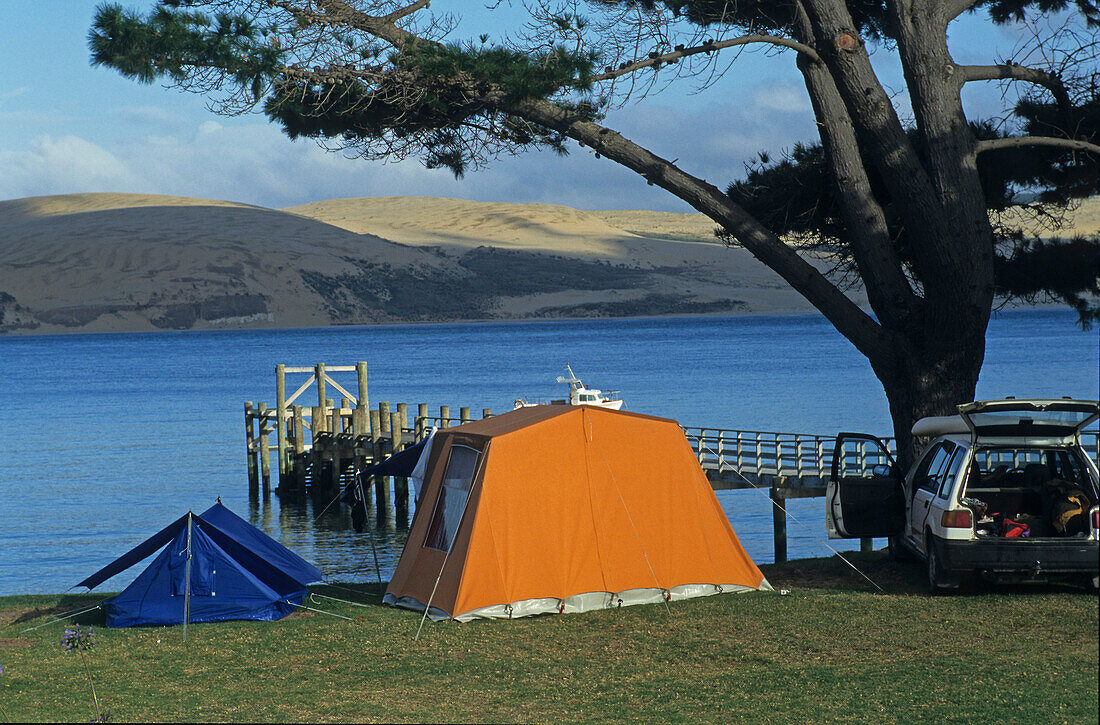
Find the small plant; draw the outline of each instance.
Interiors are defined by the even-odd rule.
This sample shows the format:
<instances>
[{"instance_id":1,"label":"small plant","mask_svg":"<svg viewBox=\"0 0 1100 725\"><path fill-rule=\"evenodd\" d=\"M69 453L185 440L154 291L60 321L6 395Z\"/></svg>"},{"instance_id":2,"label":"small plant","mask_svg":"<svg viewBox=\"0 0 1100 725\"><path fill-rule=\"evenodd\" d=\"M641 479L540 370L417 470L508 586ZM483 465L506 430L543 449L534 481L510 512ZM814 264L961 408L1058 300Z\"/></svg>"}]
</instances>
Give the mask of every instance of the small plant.
<instances>
[{"instance_id":1,"label":"small plant","mask_svg":"<svg viewBox=\"0 0 1100 725\"><path fill-rule=\"evenodd\" d=\"M62 647L68 652L76 651L80 655L83 667L90 686L96 711L95 716L88 722L108 722L110 718L110 711L102 709L95 690L93 677L88 666L86 651L91 651L95 645L95 634L91 626L85 629L78 625L73 629L66 628L60 639Z\"/></svg>"}]
</instances>

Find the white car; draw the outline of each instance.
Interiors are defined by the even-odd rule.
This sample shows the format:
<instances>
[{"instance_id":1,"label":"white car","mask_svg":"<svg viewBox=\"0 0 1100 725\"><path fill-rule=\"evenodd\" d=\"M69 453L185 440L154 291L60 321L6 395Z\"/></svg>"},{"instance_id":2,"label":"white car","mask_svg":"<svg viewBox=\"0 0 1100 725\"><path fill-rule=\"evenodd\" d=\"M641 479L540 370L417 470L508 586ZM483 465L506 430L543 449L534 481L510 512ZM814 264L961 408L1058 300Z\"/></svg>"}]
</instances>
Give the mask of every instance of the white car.
<instances>
[{"instance_id":1,"label":"white car","mask_svg":"<svg viewBox=\"0 0 1100 725\"><path fill-rule=\"evenodd\" d=\"M1081 430L1100 417L1098 401L1005 399L959 405L959 415L921 419L913 426L912 435L929 442L903 479L883 442L865 434L841 433L837 439L826 497L826 526L830 538L889 537L891 551L899 560L912 553L927 563L929 592L958 587L963 578L977 574L993 580L1042 581L1064 577L1081 577L1095 592L1100 572L1100 473L1081 444Z\"/></svg>"}]
</instances>

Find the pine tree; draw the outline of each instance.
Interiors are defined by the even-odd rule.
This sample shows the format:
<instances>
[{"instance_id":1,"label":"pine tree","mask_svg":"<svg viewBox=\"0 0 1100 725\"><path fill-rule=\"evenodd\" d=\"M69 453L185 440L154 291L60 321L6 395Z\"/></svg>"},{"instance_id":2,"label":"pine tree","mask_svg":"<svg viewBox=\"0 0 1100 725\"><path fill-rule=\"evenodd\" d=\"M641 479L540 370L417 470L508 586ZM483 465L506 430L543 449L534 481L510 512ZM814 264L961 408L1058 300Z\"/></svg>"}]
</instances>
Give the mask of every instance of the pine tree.
<instances>
[{"instance_id":1,"label":"pine tree","mask_svg":"<svg viewBox=\"0 0 1100 725\"><path fill-rule=\"evenodd\" d=\"M972 400L985 352L985 331L999 292L1003 298L1051 295L1075 307L1084 322L1096 317L1098 239L1049 241L1028 234L1022 220L1044 220L1054 227L1076 200L1100 193L1098 5L1087 0L590 0L584 16L573 10L579 3L532 0L528 41L520 34L506 46L489 44L487 34L464 42L444 42L455 25L420 0L407 5L361 0L162 0L145 16L112 4L99 7L89 39L93 61L145 83L161 79L209 97L219 113L240 113L259 107L291 137L306 137L365 158L421 157L429 167L447 167L460 176L501 155L546 148L562 153L571 139L668 191L717 222L727 240L747 248L817 308L868 360L885 388L903 460L911 453L910 425L921 416L954 413L954 405ZM661 68L681 79L718 71L718 59L750 43L771 47L775 62L795 62L803 78L821 138L772 161L766 155L725 192L601 124L604 112L629 88L647 94ZM948 26L967 12L1000 24L1065 19L1036 36L1019 57L979 66L958 65L948 50ZM967 118L960 95L965 83L1002 82L1007 88L1003 122ZM897 54L914 119L903 120L869 60L871 48ZM863 285L872 313L868 314L844 293L853 281ZM823 273L806 256L826 253L839 264Z\"/></svg>"}]
</instances>

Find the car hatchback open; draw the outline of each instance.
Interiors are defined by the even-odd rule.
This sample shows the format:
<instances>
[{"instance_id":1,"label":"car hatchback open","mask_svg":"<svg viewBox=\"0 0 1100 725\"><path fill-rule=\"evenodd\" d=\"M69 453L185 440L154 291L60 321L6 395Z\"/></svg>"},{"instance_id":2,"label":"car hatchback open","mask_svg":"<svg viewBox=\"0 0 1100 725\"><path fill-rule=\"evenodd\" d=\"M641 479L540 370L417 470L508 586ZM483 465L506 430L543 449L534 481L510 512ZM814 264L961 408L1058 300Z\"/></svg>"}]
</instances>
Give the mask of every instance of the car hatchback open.
<instances>
[{"instance_id":1,"label":"car hatchback open","mask_svg":"<svg viewBox=\"0 0 1100 725\"><path fill-rule=\"evenodd\" d=\"M1046 581L1056 577L1081 577L1095 590L1100 572L1100 474L1082 446L1081 431L1100 417L1100 404L1092 400L1005 400L973 402L959 407L959 415L921 419L912 428L913 435L928 442L907 475L901 477L886 446L879 439L864 434L840 433L834 450L832 474L826 493L826 524L830 538L889 537L891 550L898 559L913 554L927 563L929 591L957 587L965 576L977 574L995 580Z\"/></svg>"}]
</instances>

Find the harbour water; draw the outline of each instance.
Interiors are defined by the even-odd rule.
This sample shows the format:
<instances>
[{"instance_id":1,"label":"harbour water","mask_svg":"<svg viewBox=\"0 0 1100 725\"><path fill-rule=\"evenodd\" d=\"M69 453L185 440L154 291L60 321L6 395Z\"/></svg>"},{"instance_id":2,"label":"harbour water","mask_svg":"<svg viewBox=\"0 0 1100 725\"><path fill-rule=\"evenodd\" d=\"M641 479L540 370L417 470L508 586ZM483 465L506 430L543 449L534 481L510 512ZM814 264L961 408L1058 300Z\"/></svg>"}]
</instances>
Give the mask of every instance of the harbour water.
<instances>
[{"instance_id":1,"label":"harbour water","mask_svg":"<svg viewBox=\"0 0 1100 725\"><path fill-rule=\"evenodd\" d=\"M0 338L0 380L5 381L0 418L0 594L63 591L190 509L200 513L220 497L227 506L319 566L330 580L365 581L388 577L404 543L404 530L387 519L356 534L347 511L335 506L319 518L311 506L248 500L244 451L243 401L274 403L274 366L369 363L370 401L425 403L436 413L440 405L506 411L519 396L560 397L564 387L553 383L567 363L591 387L620 390L629 410L674 418L685 425L831 435L842 429L891 434L885 396L865 360L824 320L815 316L724 317L349 327L296 330L181 332ZM1100 348L1096 330L1081 332L1071 311L1047 310L999 313L991 324L986 358L977 397L1100 397ZM770 503L765 492L719 492L720 501L749 554L761 564L772 560ZM845 541L825 543L822 499L790 500L789 557L821 556ZM100 586L105 591L118 590L140 571L140 565ZM343 386L354 390L353 372Z\"/></svg>"}]
</instances>

